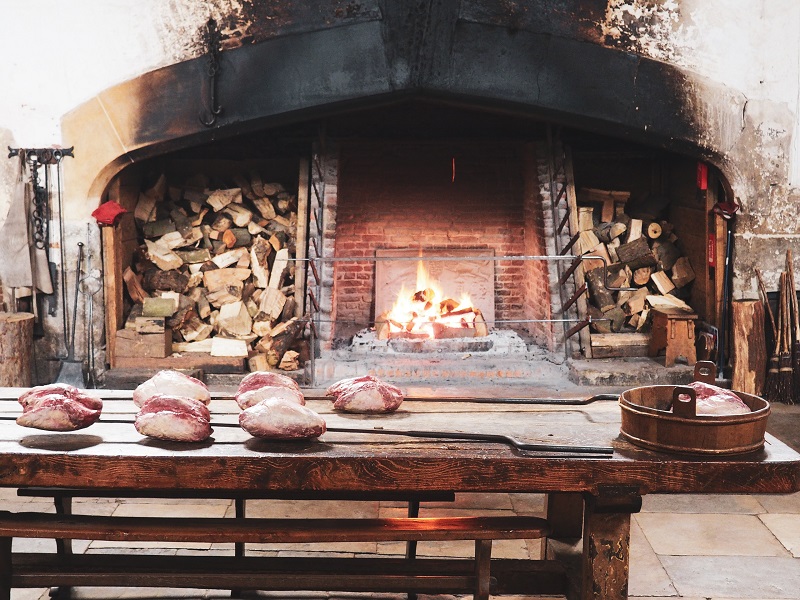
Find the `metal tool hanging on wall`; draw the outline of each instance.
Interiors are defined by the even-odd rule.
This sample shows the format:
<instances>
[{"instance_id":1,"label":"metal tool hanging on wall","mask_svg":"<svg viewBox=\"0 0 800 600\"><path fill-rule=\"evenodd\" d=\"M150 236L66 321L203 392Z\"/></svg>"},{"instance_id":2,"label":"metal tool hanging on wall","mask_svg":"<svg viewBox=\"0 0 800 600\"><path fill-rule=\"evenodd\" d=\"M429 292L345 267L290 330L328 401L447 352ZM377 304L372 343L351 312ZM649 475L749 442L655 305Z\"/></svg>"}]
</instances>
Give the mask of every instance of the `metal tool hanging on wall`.
<instances>
[{"instance_id":1,"label":"metal tool hanging on wall","mask_svg":"<svg viewBox=\"0 0 800 600\"><path fill-rule=\"evenodd\" d=\"M206 67L208 96L207 103L207 108L200 113L199 119L202 124L207 127L212 127L223 110L222 106L218 103L217 94L217 78L220 71L220 64L219 57L221 36L214 19L210 18L207 22L204 30L202 34L204 43L206 50Z\"/></svg>"}]
</instances>

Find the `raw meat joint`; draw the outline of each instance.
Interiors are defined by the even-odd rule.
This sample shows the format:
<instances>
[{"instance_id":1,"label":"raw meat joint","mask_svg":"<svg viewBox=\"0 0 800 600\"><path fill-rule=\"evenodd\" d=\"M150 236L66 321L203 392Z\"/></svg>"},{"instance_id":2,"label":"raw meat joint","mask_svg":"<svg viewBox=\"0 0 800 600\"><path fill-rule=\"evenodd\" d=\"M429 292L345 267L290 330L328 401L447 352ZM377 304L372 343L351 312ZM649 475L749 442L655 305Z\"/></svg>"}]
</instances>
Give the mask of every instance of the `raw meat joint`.
<instances>
[{"instance_id":1,"label":"raw meat joint","mask_svg":"<svg viewBox=\"0 0 800 600\"><path fill-rule=\"evenodd\" d=\"M157 394L147 399L136 416L134 424L136 429L140 434L157 439L181 442L199 442L208 438L212 432L210 424L210 413L206 405L201 401L191 398L162 394Z\"/></svg>"},{"instance_id":2,"label":"raw meat joint","mask_svg":"<svg viewBox=\"0 0 800 600\"><path fill-rule=\"evenodd\" d=\"M750 408L732 391L709 384L701 382L693 382L687 385L696 391L696 415L724 415L743 414L752 412Z\"/></svg>"},{"instance_id":3,"label":"raw meat joint","mask_svg":"<svg viewBox=\"0 0 800 600\"><path fill-rule=\"evenodd\" d=\"M272 398L279 398L291 401L301 405L305 405L305 399L302 393L292 388L279 386L266 386L254 389L236 395L236 401L241 409L246 409L264 400Z\"/></svg>"},{"instance_id":4,"label":"raw meat joint","mask_svg":"<svg viewBox=\"0 0 800 600\"><path fill-rule=\"evenodd\" d=\"M142 407L146 400L152 396L159 394L163 394L194 399L209 405L211 398L210 394L205 384L197 379L174 370L162 370L136 388L133 394L133 400L137 407Z\"/></svg>"},{"instance_id":5,"label":"raw meat joint","mask_svg":"<svg viewBox=\"0 0 800 600\"><path fill-rule=\"evenodd\" d=\"M283 375L266 371L255 371L245 376L241 381L237 390L237 398L240 394L263 387L286 387L300 392L300 386L292 379Z\"/></svg>"},{"instance_id":6,"label":"raw meat joint","mask_svg":"<svg viewBox=\"0 0 800 600\"><path fill-rule=\"evenodd\" d=\"M279 440L290 440L316 438L326 432L326 424L323 418L314 411L291 400L280 398L270 398L262 401L244 410L239 417L240 425L246 432L255 437Z\"/></svg>"},{"instance_id":7,"label":"raw meat joint","mask_svg":"<svg viewBox=\"0 0 800 600\"><path fill-rule=\"evenodd\" d=\"M64 384L54 384L35 387L22 394L18 399L23 408L23 414L18 417L16 422L22 426L51 431L72 431L85 428L96 422L100 417L103 404L100 399L90 396L75 387Z\"/></svg>"},{"instance_id":8,"label":"raw meat joint","mask_svg":"<svg viewBox=\"0 0 800 600\"><path fill-rule=\"evenodd\" d=\"M373 376L369 375L360 377L345 379L334 384L327 389L326 394L334 397L334 409L354 413L386 413L395 411L403 401L405 395L399 388L391 384L384 382Z\"/></svg>"}]
</instances>

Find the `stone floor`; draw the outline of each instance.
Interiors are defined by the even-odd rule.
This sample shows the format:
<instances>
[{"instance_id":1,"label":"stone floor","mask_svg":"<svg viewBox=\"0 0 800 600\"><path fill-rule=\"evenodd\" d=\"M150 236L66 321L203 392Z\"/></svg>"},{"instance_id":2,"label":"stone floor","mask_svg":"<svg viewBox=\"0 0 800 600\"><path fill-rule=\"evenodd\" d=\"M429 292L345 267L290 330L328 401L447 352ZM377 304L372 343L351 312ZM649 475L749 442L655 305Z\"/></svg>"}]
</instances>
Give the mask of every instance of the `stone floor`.
<instances>
[{"instance_id":1,"label":"stone floor","mask_svg":"<svg viewBox=\"0 0 800 600\"><path fill-rule=\"evenodd\" d=\"M632 523L629 597L633 598L738 599L759 600L800 599L800 493L778 496L754 495L703 496L691 495L646 495L642 512L634 516ZM75 501L75 512L106 515L163 515L232 516L234 509L230 501L169 501L157 500L87 499ZM271 501L248 501L248 516L285 517L312 514L319 516L399 516L405 513L403 504L383 502L335 502ZM454 503L424 504L421 516L443 516L463 514L541 514L544 497L530 494L484 495L458 494ZM248 552L267 556L333 553L342 557L375 553L403 555L403 543L353 543L332 545L248 545ZM75 542L76 552L99 553L110 550L134 553L144 551L173 555L217 552L232 553L232 547L203 544L164 545L137 543ZM123 598L229 598L226 591L153 589L78 588L73 595L77 598L98 599ZM770 431L800 451L800 406L773 405L768 427ZM539 557L540 543L511 540L495 543L493 556L512 558ZM14 511L31 510L54 511L46 500L17 497L14 490L0 490L0 501L5 509ZM418 554L430 556L471 556L471 542L420 543ZM365 595L312 593L296 594L262 592L258 595L270 598L355 599ZM14 550L56 550L52 540L15 540ZM47 599L47 589L14 590L11 597L16 600ZM369 599L399 600L405 596L370 594Z\"/></svg>"}]
</instances>

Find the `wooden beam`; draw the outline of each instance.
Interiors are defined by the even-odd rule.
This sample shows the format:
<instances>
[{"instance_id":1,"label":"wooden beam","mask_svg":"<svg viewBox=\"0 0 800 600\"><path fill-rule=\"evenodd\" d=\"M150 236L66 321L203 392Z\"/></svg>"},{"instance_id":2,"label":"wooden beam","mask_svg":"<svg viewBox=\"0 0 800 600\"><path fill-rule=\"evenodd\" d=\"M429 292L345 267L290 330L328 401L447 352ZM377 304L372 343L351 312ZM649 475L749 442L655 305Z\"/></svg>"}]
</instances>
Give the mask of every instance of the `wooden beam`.
<instances>
[{"instance_id":1,"label":"wooden beam","mask_svg":"<svg viewBox=\"0 0 800 600\"><path fill-rule=\"evenodd\" d=\"M308 158L301 158L299 164L297 230L295 258L296 256L295 271L295 299L296 305L295 316L302 317L305 311L305 297L307 281L307 267L306 260L307 256L309 205L309 180L310 168Z\"/></svg>"}]
</instances>

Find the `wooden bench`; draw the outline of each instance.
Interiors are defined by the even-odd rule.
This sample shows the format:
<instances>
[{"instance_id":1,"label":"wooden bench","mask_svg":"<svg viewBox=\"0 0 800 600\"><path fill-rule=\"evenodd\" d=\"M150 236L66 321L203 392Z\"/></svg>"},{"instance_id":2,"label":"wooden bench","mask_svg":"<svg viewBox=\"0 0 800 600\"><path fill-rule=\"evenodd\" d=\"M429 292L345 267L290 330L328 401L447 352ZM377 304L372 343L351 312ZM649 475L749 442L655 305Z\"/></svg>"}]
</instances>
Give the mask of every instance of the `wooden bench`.
<instances>
[{"instance_id":1,"label":"wooden bench","mask_svg":"<svg viewBox=\"0 0 800 600\"><path fill-rule=\"evenodd\" d=\"M537 539L549 534L548 522L535 516L483 517L341 519L306 519L110 517L0 511L0 600L8 600L13 587L86 586L185 587L193 588L440 593L473 593L476 600L486 600L492 590L491 555L492 541L498 539ZM32 554L12 553L12 538L80 539L129 542L138 541L224 543L281 543L474 540L475 556L466 570L464 561L443 559L340 559L231 557L135 556ZM563 574L545 567L541 574L545 579L543 593L559 593L563 588Z\"/></svg>"},{"instance_id":2,"label":"wooden bench","mask_svg":"<svg viewBox=\"0 0 800 600\"><path fill-rule=\"evenodd\" d=\"M171 499L219 499L234 500L235 518L241 519L246 517L246 500L276 500L371 501L397 501L407 503L407 517L412 518L418 517L421 502L455 502L455 492L421 492L413 491L356 493L338 492L319 492L309 493L297 492L263 491L250 492L236 491L152 490L90 490L75 488L28 487L17 489L18 496L52 498L58 515L72 515L73 498L148 498ZM57 553L61 555L72 555L71 539L57 538L56 541ZM407 540L406 545L406 559L412 559L416 557L417 544L416 540ZM71 596L70 588L53 589L50 596L65 600ZM234 556L239 557L245 556L245 542L234 542ZM240 590L232 589L231 594L236 597ZM408 600L415 600L415 594L409 593Z\"/></svg>"}]
</instances>

